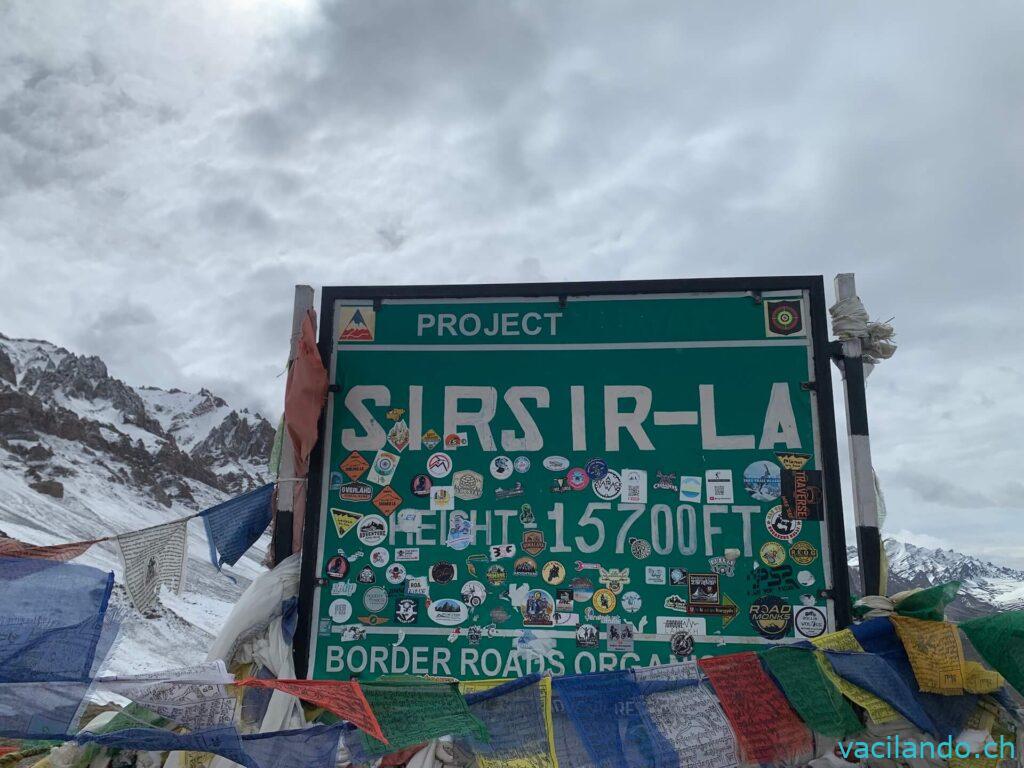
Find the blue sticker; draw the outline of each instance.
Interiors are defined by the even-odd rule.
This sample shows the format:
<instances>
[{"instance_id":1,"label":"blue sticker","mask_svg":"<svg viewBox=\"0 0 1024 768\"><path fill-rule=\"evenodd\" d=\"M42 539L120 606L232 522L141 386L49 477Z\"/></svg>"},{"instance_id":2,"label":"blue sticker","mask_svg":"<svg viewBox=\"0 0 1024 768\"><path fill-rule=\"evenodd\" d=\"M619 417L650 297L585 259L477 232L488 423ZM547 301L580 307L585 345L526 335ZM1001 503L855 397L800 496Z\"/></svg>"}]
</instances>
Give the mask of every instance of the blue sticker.
<instances>
[{"instance_id":1,"label":"blue sticker","mask_svg":"<svg viewBox=\"0 0 1024 768\"><path fill-rule=\"evenodd\" d=\"M472 526L469 517L463 511L457 511L452 514L449 520L449 528L446 542L447 546L455 550L461 550L465 549L470 545L472 538Z\"/></svg>"},{"instance_id":2,"label":"blue sticker","mask_svg":"<svg viewBox=\"0 0 1024 768\"><path fill-rule=\"evenodd\" d=\"M781 494L781 476L780 467L773 462L765 460L752 463L744 470L743 479L744 489L755 500L769 502L777 500Z\"/></svg>"},{"instance_id":3,"label":"blue sticker","mask_svg":"<svg viewBox=\"0 0 1024 768\"><path fill-rule=\"evenodd\" d=\"M607 462L603 459L599 458L592 458L587 461L584 468L586 472L592 480L598 480L606 476L609 470Z\"/></svg>"}]
</instances>

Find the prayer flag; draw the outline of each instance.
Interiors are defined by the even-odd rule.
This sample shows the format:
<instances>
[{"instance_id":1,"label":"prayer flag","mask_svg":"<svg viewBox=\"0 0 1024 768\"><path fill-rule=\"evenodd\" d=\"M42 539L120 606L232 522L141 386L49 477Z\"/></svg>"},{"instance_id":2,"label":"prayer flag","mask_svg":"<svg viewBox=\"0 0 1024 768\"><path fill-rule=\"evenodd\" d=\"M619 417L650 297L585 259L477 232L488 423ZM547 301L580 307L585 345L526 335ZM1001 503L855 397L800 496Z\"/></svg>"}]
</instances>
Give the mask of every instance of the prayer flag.
<instances>
[{"instance_id":1,"label":"prayer flag","mask_svg":"<svg viewBox=\"0 0 1024 768\"><path fill-rule=\"evenodd\" d=\"M895 608L898 615L907 617L933 621L944 621L944 614L946 606L955 599L961 585L960 581L953 581L937 585L912 593L900 601Z\"/></svg>"},{"instance_id":2,"label":"prayer flag","mask_svg":"<svg viewBox=\"0 0 1024 768\"><path fill-rule=\"evenodd\" d=\"M551 714L551 680L549 676L532 675L466 694L469 711L483 723L489 735L489 741L469 735L464 744L476 755L476 765L480 768L503 768L510 765L519 768L552 768L556 766L550 732Z\"/></svg>"},{"instance_id":3,"label":"prayer flag","mask_svg":"<svg viewBox=\"0 0 1024 768\"><path fill-rule=\"evenodd\" d=\"M730 655L702 659L699 663L701 668L708 676L737 737L743 762L759 763L791 762L810 755L812 748L812 735L792 710L784 696L763 670L756 654L751 651Z\"/></svg>"},{"instance_id":4,"label":"prayer flag","mask_svg":"<svg viewBox=\"0 0 1024 768\"><path fill-rule=\"evenodd\" d=\"M116 536L123 557L125 587L136 609L141 613L145 613L157 605L160 586L167 586L173 593L179 593L185 579L185 569L187 546L187 519L168 523Z\"/></svg>"},{"instance_id":5,"label":"prayer flag","mask_svg":"<svg viewBox=\"0 0 1024 768\"><path fill-rule=\"evenodd\" d=\"M205 752L219 755L248 768L261 768L245 752L238 732L234 726L227 725L186 733L179 733L158 728L128 728L105 732L82 731L74 739L80 743L94 743L106 748L145 751L182 751Z\"/></svg>"},{"instance_id":6,"label":"prayer flag","mask_svg":"<svg viewBox=\"0 0 1024 768\"><path fill-rule=\"evenodd\" d=\"M564 703L560 697L557 687L553 685L552 690L552 733L558 768L596 768L579 733L568 714Z\"/></svg>"},{"instance_id":7,"label":"prayer flag","mask_svg":"<svg viewBox=\"0 0 1024 768\"><path fill-rule=\"evenodd\" d=\"M777 682L792 706L807 725L815 732L841 739L864 730L862 724L842 694L823 672L815 655L821 652L812 649L777 646L761 654L761 660L767 670Z\"/></svg>"},{"instance_id":8,"label":"prayer flag","mask_svg":"<svg viewBox=\"0 0 1024 768\"><path fill-rule=\"evenodd\" d=\"M597 766L613 768L623 767L674 766L678 764L678 757L671 745L653 723L647 710L638 683L627 670L560 677L554 680L553 684L592 762Z\"/></svg>"},{"instance_id":9,"label":"prayer flag","mask_svg":"<svg viewBox=\"0 0 1024 768\"><path fill-rule=\"evenodd\" d=\"M61 738L73 733L79 712L90 685L88 681L44 682L0 683L0 737L22 739Z\"/></svg>"},{"instance_id":10,"label":"prayer flag","mask_svg":"<svg viewBox=\"0 0 1024 768\"><path fill-rule=\"evenodd\" d=\"M850 629L866 651L880 656L902 679L936 727L935 735L942 737L949 735L955 737L962 728L964 722L976 706L978 698L974 695L952 696L940 695L921 691L906 651L896 634L892 621L887 617L879 617L855 626Z\"/></svg>"},{"instance_id":11,"label":"prayer flag","mask_svg":"<svg viewBox=\"0 0 1024 768\"><path fill-rule=\"evenodd\" d=\"M1024 694L1024 611L1010 611L999 614L971 620L961 623L960 627L985 661L1002 675L1019 693Z\"/></svg>"},{"instance_id":12,"label":"prayer flag","mask_svg":"<svg viewBox=\"0 0 1024 768\"><path fill-rule=\"evenodd\" d=\"M200 515L203 519L211 549L213 563L219 570L224 564L234 565L261 535L265 531L271 520L271 499L275 485L267 484L253 491L229 500L203 511ZM214 550L219 556L213 556Z\"/></svg>"},{"instance_id":13,"label":"prayer flag","mask_svg":"<svg viewBox=\"0 0 1024 768\"><path fill-rule=\"evenodd\" d=\"M10 538L0 538L0 557L18 557L35 558L65 562L81 555L101 539L47 546L33 545Z\"/></svg>"},{"instance_id":14,"label":"prayer flag","mask_svg":"<svg viewBox=\"0 0 1024 768\"><path fill-rule=\"evenodd\" d=\"M632 669L642 694L651 720L678 755L680 768L733 768L738 765L736 737L717 701L699 681L701 676L695 661Z\"/></svg>"},{"instance_id":15,"label":"prayer flag","mask_svg":"<svg viewBox=\"0 0 1024 768\"><path fill-rule=\"evenodd\" d=\"M363 757L377 757L445 735L464 736L471 733L486 740L486 729L469 711L465 700L455 685L412 678L362 683L361 688L379 724L386 742L361 732L358 739L352 739L349 734L345 734L346 743L356 762Z\"/></svg>"},{"instance_id":16,"label":"prayer flag","mask_svg":"<svg viewBox=\"0 0 1024 768\"><path fill-rule=\"evenodd\" d=\"M997 671L986 669L980 662L970 661L964 661L964 689L971 693L980 694L993 693L1003 687L1005 680Z\"/></svg>"},{"instance_id":17,"label":"prayer flag","mask_svg":"<svg viewBox=\"0 0 1024 768\"><path fill-rule=\"evenodd\" d=\"M883 724L899 719L900 715L889 703L843 678L837 675L826 656L818 655L817 660L823 672L839 689L846 697L865 710L872 721L877 724ZM810 641L818 649L858 653L865 652L856 638L848 628L837 632L823 635Z\"/></svg>"},{"instance_id":18,"label":"prayer flag","mask_svg":"<svg viewBox=\"0 0 1024 768\"><path fill-rule=\"evenodd\" d=\"M379 740L388 743L378 721L358 682L352 681L318 680L290 680L246 678L237 684L243 686L276 689L326 709L346 721Z\"/></svg>"},{"instance_id":19,"label":"prayer flag","mask_svg":"<svg viewBox=\"0 0 1024 768\"><path fill-rule=\"evenodd\" d=\"M223 661L217 660L189 667L123 678L97 680L97 687L114 692L159 715L174 723L195 730L232 723L234 717L236 699L224 687L235 682L233 677L226 671Z\"/></svg>"},{"instance_id":20,"label":"prayer flag","mask_svg":"<svg viewBox=\"0 0 1024 768\"><path fill-rule=\"evenodd\" d=\"M882 657L871 653L854 653L825 650L827 657L838 675L885 700L920 730L939 736L936 726L905 681Z\"/></svg>"},{"instance_id":21,"label":"prayer flag","mask_svg":"<svg viewBox=\"0 0 1024 768\"><path fill-rule=\"evenodd\" d=\"M29 558L0 558L0 634L5 639L0 651L0 682L41 682L87 680L91 678L97 661L101 662L116 629L116 623L104 621L113 584L113 574L86 566Z\"/></svg>"},{"instance_id":22,"label":"prayer flag","mask_svg":"<svg viewBox=\"0 0 1024 768\"><path fill-rule=\"evenodd\" d=\"M308 728L242 736L242 746L252 765L262 768L335 768L341 734L346 726L339 724L332 725L314 725Z\"/></svg>"},{"instance_id":23,"label":"prayer flag","mask_svg":"<svg viewBox=\"0 0 1024 768\"><path fill-rule=\"evenodd\" d=\"M922 691L949 696L962 695L964 691L964 681L965 675L963 650L958 630L955 625L941 621L926 620L894 615L890 619L907 654L919 687Z\"/></svg>"}]
</instances>

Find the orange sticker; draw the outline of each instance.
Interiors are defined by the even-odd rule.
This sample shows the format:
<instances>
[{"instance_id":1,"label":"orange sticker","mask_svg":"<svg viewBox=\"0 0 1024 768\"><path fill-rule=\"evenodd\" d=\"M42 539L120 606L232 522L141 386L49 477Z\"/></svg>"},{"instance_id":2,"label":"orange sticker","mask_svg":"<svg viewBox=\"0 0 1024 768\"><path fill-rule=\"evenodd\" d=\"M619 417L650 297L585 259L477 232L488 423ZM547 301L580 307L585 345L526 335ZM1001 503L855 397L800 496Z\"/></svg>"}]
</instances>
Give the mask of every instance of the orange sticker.
<instances>
[{"instance_id":1,"label":"orange sticker","mask_svg":"<svg viewBox=\"0 0 1024 768\"><path fill-rule=\"evenodd\" d=\"M339 467L348 477L354 481L359 479L367 470L370 466L368 461L357 452L353 451L349 455L339 466Z\"/></svg>"},{"instance_id":2,"label":"orange sticker","mask_svg":"<svg viewBox=\"0 0 1024 768\"><path fill-rule=\"evenodd\" d=\"M390 515L396 510L403 500L401 496L389 485L383 488L376 496L373 500L373 504L385 515Z\"/></svg>"}]
</instances>

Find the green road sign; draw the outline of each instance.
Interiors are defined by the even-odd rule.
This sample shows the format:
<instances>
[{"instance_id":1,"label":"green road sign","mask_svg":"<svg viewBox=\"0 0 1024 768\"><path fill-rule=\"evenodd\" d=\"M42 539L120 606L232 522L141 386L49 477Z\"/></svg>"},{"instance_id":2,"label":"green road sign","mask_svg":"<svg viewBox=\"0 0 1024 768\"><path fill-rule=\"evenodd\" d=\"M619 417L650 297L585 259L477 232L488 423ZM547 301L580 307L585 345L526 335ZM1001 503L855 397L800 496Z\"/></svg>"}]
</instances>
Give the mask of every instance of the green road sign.
<instances>
[{"instance_id":1,"label":"green road sign","mask_svg":"<svg viewBox=\"0 0 1024 768\"><path fill-rule=\"evenodd\" d=\"M297 655L313 678L366 679L402 672L471 679L514 676L547 670L561 675L660 663L818 636L846 622L846 573L821 278L775 278L727 281L324 290L321 348L333 383L311 482Z\"/></svg>"}]
</instances>

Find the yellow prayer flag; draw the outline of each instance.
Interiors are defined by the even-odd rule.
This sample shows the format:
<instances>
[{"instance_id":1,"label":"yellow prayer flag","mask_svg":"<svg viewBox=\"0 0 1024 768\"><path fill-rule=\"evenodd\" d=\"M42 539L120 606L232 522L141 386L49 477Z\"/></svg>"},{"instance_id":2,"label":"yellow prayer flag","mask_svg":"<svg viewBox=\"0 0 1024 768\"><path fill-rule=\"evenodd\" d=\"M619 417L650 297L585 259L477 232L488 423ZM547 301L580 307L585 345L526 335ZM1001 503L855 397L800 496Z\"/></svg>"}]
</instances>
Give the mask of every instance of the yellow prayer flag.
<instances>
[{"instance_id":1,"label":"yellow prayer flag","mask_svg":"<svg viewBox=\"0 0 1024 768\"><path fill-rule=\"evenodd\" d=\"M949 696L964 695L964 655L958 628L951 623L925 620L895 615L889 616L905 648L921 691Z\"/></svg>"},{"instance_id":2,"label":"yellow prayer flag","mask_svg":"<svg viewBox=\"0 0 1024 768\"><path fill-rule=\"evenodd\" d=\"M986 668L978 662L972 661L965 661L964 670L964 690L970 693L979 694L991 693L1000 689L1005 683L1005 679L997 672Z\"/></svg>"},{"instance_id":3,"label":"yellow prayer flag","mask_svg":"<svg viewBox=\"0 0 1024 768\"><path fill-rule=\"evenodd\" d=\"M459 692L464 695L485 691L510 681L512 678L494 678L489 679L470 681L459 681Z\"/></svg>"},{"instance_id":4,"label":"yellow prayer flag","mask_svg":"<svg viewBox=\"0 0 1024 768\"><path fill-rule=\"evenodd\" d=\"M995 714L982 704L980 703L968 717L963 728L991 733L995 720ZM1000 762L999 757L972 756L964 758L954 755L949 758L949 768L996 768Z\"/></svg>"}]
</instances>

